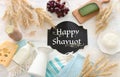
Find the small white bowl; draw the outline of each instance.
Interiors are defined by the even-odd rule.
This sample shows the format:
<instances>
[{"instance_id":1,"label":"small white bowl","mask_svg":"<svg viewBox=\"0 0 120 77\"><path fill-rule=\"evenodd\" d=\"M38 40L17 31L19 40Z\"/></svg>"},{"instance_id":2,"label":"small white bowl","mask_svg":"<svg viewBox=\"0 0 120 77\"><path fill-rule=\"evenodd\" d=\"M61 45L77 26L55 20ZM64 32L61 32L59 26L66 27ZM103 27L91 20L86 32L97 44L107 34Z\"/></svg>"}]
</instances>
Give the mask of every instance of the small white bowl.
<instances>
[{"instance_id":1,"label":"small white bowl","mask_svg":"<svg viewBox=\"0 0 120 77\"><path fill-rule=\"evenodd\" d=\"M120 38L119 40L120 37L118 33L119 32L111 31L107 32L103 31L105 32L101 32L98 37L97 42L98 46L102 52L110 55L113 55L119 52L120 52Z\"/></svg>"}]
</instances>

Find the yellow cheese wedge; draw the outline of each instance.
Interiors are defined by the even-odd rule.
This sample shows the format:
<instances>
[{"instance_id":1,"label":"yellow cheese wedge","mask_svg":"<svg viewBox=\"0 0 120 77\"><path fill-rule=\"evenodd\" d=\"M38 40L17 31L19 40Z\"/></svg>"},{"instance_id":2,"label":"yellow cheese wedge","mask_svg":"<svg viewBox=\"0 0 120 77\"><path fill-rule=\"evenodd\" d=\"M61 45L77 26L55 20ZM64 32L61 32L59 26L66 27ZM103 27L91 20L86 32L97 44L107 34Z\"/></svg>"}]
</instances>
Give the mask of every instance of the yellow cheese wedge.
<instances>
[{"instance_id":1,"label":"yellow cheese wedge","mask_svg":"<svg viewBox=\"0 0 120 77\"><path fill-rule=\"evenodd\" d=\"M9 41L6 41L0 45L0 64L1 64L7 67L10 63L18 47L17 44L14 43Z\"/></svg>"}]
</instances>

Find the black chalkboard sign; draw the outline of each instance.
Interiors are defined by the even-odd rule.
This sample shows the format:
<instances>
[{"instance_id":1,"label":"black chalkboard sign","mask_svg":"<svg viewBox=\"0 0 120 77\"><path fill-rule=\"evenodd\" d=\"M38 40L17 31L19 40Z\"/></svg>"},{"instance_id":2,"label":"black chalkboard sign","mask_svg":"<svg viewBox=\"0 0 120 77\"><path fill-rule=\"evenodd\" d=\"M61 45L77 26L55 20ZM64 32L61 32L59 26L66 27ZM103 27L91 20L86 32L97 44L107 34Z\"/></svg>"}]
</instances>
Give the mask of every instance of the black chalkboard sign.
<instances>
[{"instance_id":1,"label":"black chalkboard sign","mask_svg":"<svg viewBox=\"0 0 120 77\"><path fill-rule=\"evenodd\" d=\"M48 45L52 47L54 49L56 49L60 52L64 54L68 52L75 52L80 49L83 49L84 47L84 46L88 45L87 36L87 30L82 27L83 26L78 26L78 25L72 22L68 21L63 21L65 22L62 22L59 24L54 28L49 29L48 32Z\"/></svg>"}]
</instances>

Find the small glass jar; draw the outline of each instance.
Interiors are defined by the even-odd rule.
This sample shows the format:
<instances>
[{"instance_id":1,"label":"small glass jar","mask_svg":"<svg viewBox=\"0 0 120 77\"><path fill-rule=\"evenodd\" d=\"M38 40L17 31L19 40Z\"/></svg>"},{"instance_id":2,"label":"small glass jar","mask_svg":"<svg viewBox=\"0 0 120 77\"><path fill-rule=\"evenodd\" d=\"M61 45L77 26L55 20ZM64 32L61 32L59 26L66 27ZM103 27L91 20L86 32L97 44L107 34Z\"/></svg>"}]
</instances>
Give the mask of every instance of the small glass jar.
<instances>
[{"instance_id":1,"label":"small glass jar","mask_svg":"<svg viewBox=\"0 0 120 77\"><path fill-rule=\"evenodd\" d=\"M9 37L15 41L20 41L22 38L22 34L18 29L11 25L10 25L6 27L6 31Z\"/></svg>"}]
</instances>

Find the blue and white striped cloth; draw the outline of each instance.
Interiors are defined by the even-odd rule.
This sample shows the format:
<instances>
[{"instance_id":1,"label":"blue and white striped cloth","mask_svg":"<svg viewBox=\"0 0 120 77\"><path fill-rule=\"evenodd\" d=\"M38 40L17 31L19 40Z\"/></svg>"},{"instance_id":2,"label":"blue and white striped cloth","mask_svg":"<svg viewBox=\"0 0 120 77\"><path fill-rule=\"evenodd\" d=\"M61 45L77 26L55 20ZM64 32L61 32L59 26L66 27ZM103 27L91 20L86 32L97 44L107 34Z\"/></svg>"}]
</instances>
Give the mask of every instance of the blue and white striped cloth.
<instances>
[{"instance_id":1,"label":"blue and white striped cloth","mask_svg":"<svg viewBox=\"0 0 120 77\"><path fill-rule=\"evenodd\" d=\"M83 65L84 61L84 57L82 55L78 54L76 55L75 55L71 61L62 69L56 77L78 77L80 73L82 70Z\"/></svg>"},{"instance_id":2,"label":"blue and white striped cloth","mask_svg":"<svg viewBox=\"0 0 120 77\"><path fill-rule=\"evenodd\" d=\"M62 64L62 60L61 62L60 59L56 57L57 58L52 59L54 60L49 61L47 66L46 73L46 77L56 77L56 76L63 67L65 66L63 62Z\"/></svg>"}]
</instances>

